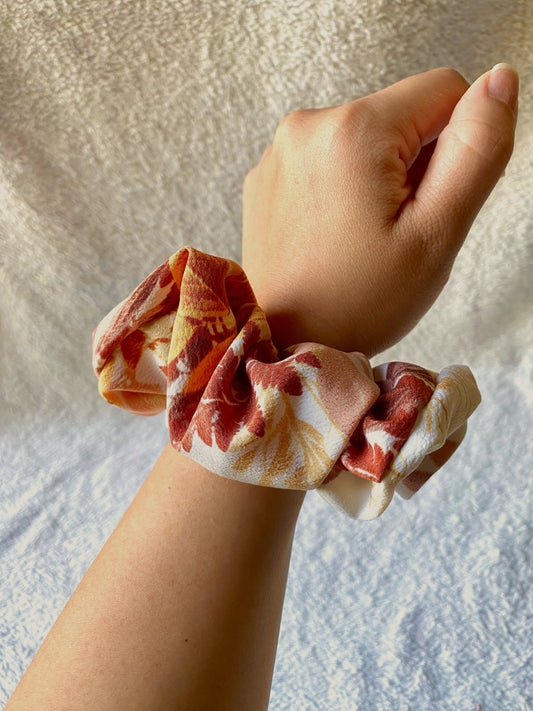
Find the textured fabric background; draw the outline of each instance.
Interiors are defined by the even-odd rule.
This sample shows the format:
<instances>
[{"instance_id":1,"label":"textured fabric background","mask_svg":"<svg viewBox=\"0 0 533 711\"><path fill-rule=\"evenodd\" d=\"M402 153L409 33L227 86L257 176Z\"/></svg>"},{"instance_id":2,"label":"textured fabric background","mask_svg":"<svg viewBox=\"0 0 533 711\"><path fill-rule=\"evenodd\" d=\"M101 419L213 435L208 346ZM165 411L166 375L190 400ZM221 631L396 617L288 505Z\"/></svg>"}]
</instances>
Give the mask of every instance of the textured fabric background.
<instances>
[{"instance_id":1,"label":"textured fabric background","mask_svg":"<svg viewBox=\"0 0 533 711\"><path fill-rule=\"evenodd\" d=\"M533 374L532 108L533 8L530 0L449 0L269 1L173 0L0 0L0 705L6 701L66 601L130 503L166 441L164 416L142 420L103 403L90 364L90 334L99 319L174 251L186 244L239 261L242 180L271 141L278 121L293 108L335 105L371 93L404 77L439 66L454 66L470 81L499 61L514 62L521 75L520 113L514 158L471 230L451 278L436 304L407 338L372 362L402 359L436 371L452 362L470 365L485 400L471 418L465 442L446 467L409 502L396 500L377 522L355 522L338 513L312 491L306 498L296 532L270 703L270 710L526 711L532 708L531 493Z\"/></svg>"}]
</instances>

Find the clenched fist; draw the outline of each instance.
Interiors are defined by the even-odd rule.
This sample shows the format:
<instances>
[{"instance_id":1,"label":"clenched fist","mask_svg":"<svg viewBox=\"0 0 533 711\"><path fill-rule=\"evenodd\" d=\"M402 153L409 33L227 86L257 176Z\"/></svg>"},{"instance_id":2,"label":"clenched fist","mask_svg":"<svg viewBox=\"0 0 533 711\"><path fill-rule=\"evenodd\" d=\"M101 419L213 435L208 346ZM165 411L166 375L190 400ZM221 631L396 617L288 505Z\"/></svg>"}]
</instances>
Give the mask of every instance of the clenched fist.
<instances>
[{"instance_id":1,"label":"clenched fist","mask_svg":"<svg viewBox=\"0 0 533 711\"><path fill-rule=\"evenodd\" d=\"M517 112L518 76L505 66L483 74L471 87L459 73L445 67L412 76L373 94L340 106L295 111L283 119L260 161L246 176L243 187L243 228L242 263L261 307L265 310L278 349L303 341L319 342L345 351L361 351L371 358L405 336L431 306L446 283L457 254L475 218L499 178L512 153Z\"/></svg>"}]
</instances>

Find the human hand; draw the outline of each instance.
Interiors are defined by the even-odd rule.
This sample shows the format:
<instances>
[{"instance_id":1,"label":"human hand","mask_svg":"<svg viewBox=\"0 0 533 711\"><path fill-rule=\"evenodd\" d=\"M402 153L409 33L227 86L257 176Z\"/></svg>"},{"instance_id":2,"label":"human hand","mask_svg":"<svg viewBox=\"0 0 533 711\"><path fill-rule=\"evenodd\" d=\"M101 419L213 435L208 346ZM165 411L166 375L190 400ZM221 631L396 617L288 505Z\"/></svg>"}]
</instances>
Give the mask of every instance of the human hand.
<instances>
[{"instance_id":1,"label":"human hand","mask_svg":"<svg viewBox=\"0 0 533 711\"><path fill-rule=\"evenodd\" d=\"M284 118L257 166L248 173L243 184L243 223L242 264L258 300L268 317L274 342L279 349L303 341L318 342L345 351L360 351L370 358L404 337L432 305L449 278L453 263L475 218L502 173L512 154L517 113L518 76L501 69L486 73L470 86L456 70L440 68L412 76L380 91L344 105L296 111ZM496 84L510 97L510 105L488 94Z\"/></svg>"}]
</instances>

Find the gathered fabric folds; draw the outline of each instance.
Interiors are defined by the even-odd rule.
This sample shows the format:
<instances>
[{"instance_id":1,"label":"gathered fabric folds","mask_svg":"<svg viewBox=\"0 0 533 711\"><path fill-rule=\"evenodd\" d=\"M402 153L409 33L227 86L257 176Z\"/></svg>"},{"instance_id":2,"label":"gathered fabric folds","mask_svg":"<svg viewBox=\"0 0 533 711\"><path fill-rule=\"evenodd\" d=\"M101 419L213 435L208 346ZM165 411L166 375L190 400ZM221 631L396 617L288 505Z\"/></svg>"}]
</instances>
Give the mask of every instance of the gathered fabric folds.
<instances>
[{"instance_id":1,"label":"gathered fabric folds","mask_svg":"<svg viewBox=\"0 0 533 711\"><path fill-rule=\"evenodd\" d=\"M374 519L387 507L395 491L407 498L447 461L466 434L466 421L482 399L469 367L454 364L436 373L408 363L392 362L372 368L366 355L356 352L346 353L318 343L297 343L279 353L272 341L267 318L257 302L243 269L235 262L184 246L154 271L101 321L93 333L93 366L102 396L110 403L141 415L154 415L166 409L170 440L174 447L217 475L256 485L299 490L315 489L331 504L353 518Z\"/></svg>"}]
</instances>

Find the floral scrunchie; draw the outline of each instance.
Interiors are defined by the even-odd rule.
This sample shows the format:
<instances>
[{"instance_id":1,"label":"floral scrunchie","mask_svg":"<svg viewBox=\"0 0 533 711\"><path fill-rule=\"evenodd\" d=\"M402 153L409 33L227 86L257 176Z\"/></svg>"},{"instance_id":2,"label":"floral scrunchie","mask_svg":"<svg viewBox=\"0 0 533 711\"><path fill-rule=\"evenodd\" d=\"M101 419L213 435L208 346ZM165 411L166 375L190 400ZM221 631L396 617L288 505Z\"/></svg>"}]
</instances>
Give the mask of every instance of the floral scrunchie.
<instances>
[{"instance_id":1,"label":"floral scrunchie","mask_svg":"<svg viewBox=\"0 0 533 711\"><path fill-rule=\"evenodd\" d=\"M408 363L392 362L373 368L363 353L341 351L315 343L298 343L279 353L271 339L268 322L241 267L233 261L203 253L191 247L183 247L149 275L130 296L115 307L93 331L93 367L99 382L99 392L108 402L140 415L154 415L166 409L171 444L217 475L257 485L291 489L316 489L325 499L353 518L372 519L383 513L395 491L408 498L450 457L466 434L466 421L481 400L473 375L467 366L451 365L438 374Z\"/></svg>"}]
</instances>

